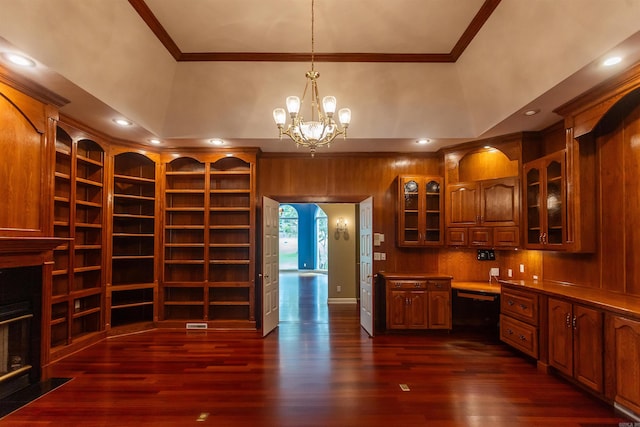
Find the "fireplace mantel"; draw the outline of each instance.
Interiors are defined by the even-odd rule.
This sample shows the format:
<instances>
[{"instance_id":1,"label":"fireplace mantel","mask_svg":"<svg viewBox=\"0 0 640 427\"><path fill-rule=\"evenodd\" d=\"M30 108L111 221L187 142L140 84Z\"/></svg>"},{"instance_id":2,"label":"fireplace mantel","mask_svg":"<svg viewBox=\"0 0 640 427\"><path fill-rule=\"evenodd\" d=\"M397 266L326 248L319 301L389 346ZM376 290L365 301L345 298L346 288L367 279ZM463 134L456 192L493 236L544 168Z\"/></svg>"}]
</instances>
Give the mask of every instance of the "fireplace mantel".
<instances>
[{"instance_id":1,"label":"fireplace mantel","mask_svg":"<svg viewBox=\"0 0 640 427\"><path fill-rule=\"evenodd\" d=\"M59 246L69 242L71 239L52 237L12 237L0 236L0 268L11 267L34 265L40 265L44 263L48 252Z\"/></svg>"},{"instance_id":2,"label":"fireplace mantel","mask_svg":"<svg viewBox=\"0 0 640 427\"><path fill-rule=\"evenodd\" d=\"M70 241L71 239L52 237L0 237L0 255L13 254L40 253L49 251L59 246Z\"/></svg>"}]
</instances>

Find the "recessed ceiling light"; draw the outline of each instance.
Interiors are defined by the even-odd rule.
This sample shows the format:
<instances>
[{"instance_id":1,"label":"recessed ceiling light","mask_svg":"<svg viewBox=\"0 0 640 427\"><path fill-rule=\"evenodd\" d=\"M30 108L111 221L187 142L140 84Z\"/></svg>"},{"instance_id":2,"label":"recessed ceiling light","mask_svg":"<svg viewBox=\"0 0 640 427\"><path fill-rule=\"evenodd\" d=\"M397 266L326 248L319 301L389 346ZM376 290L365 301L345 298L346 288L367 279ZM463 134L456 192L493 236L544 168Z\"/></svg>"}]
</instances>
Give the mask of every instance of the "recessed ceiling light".
<instances>
[{"instance_id":1,"label":"recessed ceiling light","mask_svg":"<svg viewBox=\"0 0 640 427\"><path fill-rule=\"evenodd\" d=\"M14 64L25 67L33 67L37 64L32 60L31 59L19 54L7 52L2 55L5 59Z\"/></svg>"},{"instance_id":2,"label":"recessed ceiling light","mask_svg":"<svg viewBox=\"0 0 640 427\"><path fill-rule=\"evenodd\" d=\"M417 144L423 145L427 144L431 142L431 139L425 138L421 138L416 141Z\"/></svg>"},{"instance_id":3,"label":"recessed ceiling light","mask_svg":"<svg viewBox=\"0 0 640 427\"><path fill-rule=\"evenodd\" d=\"M222 139L218 138L212 138L214 139L210 139L209 142L210 143L214 145L223 145L224 143L224 141Z\"/></svg>"},{"instance_id":4,"label":"recessed ceiling light","mask_svg":"<svg viewBox=\"0 0 640 427\"><path fill-rule=\"evenodd\" d=\"M621 62L622 60L622 58L618 56L612 56L614 57L610 57L603 61L603 65L606 66L610 66L615 65Z\"/></svg>"},{"instance_id":5,"label":"recessed ceiling light","mask_svg":"<svg viewBox=\"0 0 640 427\"><path fill-rule=\"evenodd\" d=\"M121 118L120 118L113 119L113 121L120 126L126 127L127 126L131 126L133 123L131 121Z\"/></svg>"},{"instance_id":6,"label":"recessed ceiling light","mask_svg":"<svg viewBox=\"0 0 640 427\"><path fill-rule=\"evenodd\" d=\"M152 138L154 139L150 139L149 142L153 144L161 144L161 140L156 138Z\"/></svg>"},{"instance_id":7,"label":"recessed ceiling light","mask_svg":"<svg viewBox=\"0 0 640 427\"><path fill-rule=\"evenodd\" d=\"M540 109L532 109L524 112L524 115L528 116L532 116L538 114L540 111Z\"/></svg>"}]
</instances>

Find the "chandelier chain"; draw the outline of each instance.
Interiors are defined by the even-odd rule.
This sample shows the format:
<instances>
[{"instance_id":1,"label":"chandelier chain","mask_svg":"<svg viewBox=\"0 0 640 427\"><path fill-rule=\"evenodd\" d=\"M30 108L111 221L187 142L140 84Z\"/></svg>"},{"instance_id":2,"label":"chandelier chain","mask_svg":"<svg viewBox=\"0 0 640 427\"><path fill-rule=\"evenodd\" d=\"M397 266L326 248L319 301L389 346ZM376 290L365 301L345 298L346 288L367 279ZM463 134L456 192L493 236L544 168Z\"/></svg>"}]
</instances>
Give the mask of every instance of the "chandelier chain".
<instances>
[{"instance_id":1,"label":"chandelier chain","mask_svg":"<svg viewBox=\"0 0 640 427\"><path fill-rule=\"evenodd\" d=\"M314 45L315 41L314 36L314 29L315 15L314 8L315 0L312 0L311 5L311 58L311 70L314 71Z\"/></svg>"}]
</instances>

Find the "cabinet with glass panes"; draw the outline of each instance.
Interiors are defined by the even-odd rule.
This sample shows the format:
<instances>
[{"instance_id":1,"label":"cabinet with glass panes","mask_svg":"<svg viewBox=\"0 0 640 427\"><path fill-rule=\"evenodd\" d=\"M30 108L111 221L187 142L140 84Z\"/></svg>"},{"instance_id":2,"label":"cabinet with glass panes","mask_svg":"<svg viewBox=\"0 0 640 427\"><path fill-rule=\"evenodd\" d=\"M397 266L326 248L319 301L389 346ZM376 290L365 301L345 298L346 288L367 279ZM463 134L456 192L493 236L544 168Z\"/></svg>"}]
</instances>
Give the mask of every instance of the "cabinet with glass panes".
<instances>
[{"instance_id":1,"label":"cabinet with glass panes","mask_svg":"<svg viewBox=\"0 0 640 427\"><path fill-rule=\"evenodd\" d=\"M418 176L398 176L398 219L397 242L398 246L430 246L443 244L443 217L442 213L443 197L441 188L442 182L442 177Z\"/></svg>"}]
</instances>

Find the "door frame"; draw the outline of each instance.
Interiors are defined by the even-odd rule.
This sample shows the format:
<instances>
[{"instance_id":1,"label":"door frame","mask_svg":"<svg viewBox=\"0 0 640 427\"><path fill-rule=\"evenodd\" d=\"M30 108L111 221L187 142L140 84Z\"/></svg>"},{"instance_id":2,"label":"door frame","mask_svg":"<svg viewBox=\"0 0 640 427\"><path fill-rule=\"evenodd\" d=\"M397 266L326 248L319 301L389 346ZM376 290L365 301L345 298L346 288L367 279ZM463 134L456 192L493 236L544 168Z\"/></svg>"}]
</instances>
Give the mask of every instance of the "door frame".
<instances>
[{"instance_id":1,"label":"door frame","mask_svg":"<svg viewBox=\"0 0 640 427\"><path fill-rule=\"evenodd\" d=\"M256 310L259 310L260 332L263 332L262 317L263 308L262 293L262 280L260 280L263 273L262 269L263 255L264 254L262 236L264 223L262 225L263 215L263 206L262 201L264 197L268 198L283 204L298 203L305 204L338 203L350 203L355 205L359 208L359 203L374 195L330 196L324 195L318 196L265 195L259 195L257 205L258 213L256 216L259 222L259 232L255 234L259 239L256 245L257 249L256 260L256 276L259 280L255 281L260 285L255 291L255 295L260 295L260 301L256 301ZM358 287L356 294L359 300L360 269L358 264L356 271L356 283ZM375 327L375 310L376 304L374 291L372 298L372 307ZM359 263L359 249L357 246L357 258ZM359 224L357 228L358 235L354 237L359 239ZM359 215L355 217L359 219ZM375 290L375 283L373 287Z\"/></svg>"}]
</instances>

